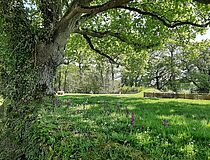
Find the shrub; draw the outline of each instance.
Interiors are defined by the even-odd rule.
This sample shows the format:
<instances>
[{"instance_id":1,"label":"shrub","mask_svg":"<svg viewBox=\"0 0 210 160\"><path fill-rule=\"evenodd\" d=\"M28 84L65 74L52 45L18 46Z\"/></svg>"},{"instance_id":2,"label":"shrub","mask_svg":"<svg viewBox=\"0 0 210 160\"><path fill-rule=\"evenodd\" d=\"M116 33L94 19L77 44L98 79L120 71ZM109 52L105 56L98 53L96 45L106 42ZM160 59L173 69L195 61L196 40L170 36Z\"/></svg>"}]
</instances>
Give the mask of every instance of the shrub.
<instances>
[{"instance_id":1,"label":"shrub","mask_svg":"<svg viewBox=\"0 0 210 160\"><path fill-rule=\"evenodd\" d=\"M129 94L138 93L144 90L144 88L142 87L136 87L132 86L134 87L124 86L120 88L120 92L123 94Z\"/></svg>"},{"instance_id":2,"label":"shrub","mask_svg":"<svg viewBox=\"0 0 210 160\"><path fill-rule=\"evenodd\" d=\"M120 92L123 94L124 94L128 93L129 89L129 87L128 86L124 86L120 88Z\"/></svg>"},{"instance_id":3,"label":"shrub","mask_svg":"<svg viewBox=\"0 0 210 160\"><path fill-rule=\"evenodd\" d=\"M145 90L145 88L143 87L138 87L138 91L139 93Z\"/></svg>"}]
</instances>

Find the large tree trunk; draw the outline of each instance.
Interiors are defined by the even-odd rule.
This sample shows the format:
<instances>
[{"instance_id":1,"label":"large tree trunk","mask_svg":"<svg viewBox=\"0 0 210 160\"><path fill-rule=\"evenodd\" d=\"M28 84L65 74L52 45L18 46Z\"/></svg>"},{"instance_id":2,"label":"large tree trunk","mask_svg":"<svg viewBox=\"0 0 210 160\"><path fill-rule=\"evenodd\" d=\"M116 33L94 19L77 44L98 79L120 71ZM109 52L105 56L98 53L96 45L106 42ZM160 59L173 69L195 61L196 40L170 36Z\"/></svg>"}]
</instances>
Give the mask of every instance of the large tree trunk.
<instances>
[{"instance_id":1,"label":"large tree trunk","mask_svg":"<svg viewBox=\"0 0 210 160\"><path fill-rule=\"evenodd\" d=\"M37 45L36 64L38 72L38 80L36 88L36 94L46 94L50 95L54 94L53 80L56 73L56 70L59 65L63 63L64 53L65 47L70 34L71 33L77 28L77 20L79 19L79 15L77 15L69 21L68 25L65 29L61 30L57 33L53 40L49 42L42 42Z\"/></svg>"}]
</instances>

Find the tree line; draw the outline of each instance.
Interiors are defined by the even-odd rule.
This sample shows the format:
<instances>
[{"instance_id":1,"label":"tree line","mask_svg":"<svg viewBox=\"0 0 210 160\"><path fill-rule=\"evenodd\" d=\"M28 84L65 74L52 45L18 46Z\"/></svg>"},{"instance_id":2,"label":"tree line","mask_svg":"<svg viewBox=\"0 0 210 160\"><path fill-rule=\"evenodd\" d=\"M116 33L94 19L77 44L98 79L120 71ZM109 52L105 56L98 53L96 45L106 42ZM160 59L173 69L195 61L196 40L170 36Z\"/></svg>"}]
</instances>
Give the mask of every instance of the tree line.
<instances>
[{"instance_id":1,"label":"tree line","mask_svg":"<svg viewBox=\"0 0 210 160\"><path fill-rule=\"evenodd\" d=\"M135 53L135 57L132 58L128 55L124 55L124 59L128 59L128 62L120 66L107 60L107 59L96 54L94 55L90 49L83 47L86 49L76 49L76 48L66 51L66 59L71 59L71 61L59 67L54 83L55 83L55 90L64 90L65 92L90 93L122 93L137 92L141 91L145 88L152 87L161 91L188 92L209 93L210 89L210 49L210 45L208 40L189 42L184 44L174 39L171 39L158 49L146 51L148 52Z\"/></svg>"}]
</instances>

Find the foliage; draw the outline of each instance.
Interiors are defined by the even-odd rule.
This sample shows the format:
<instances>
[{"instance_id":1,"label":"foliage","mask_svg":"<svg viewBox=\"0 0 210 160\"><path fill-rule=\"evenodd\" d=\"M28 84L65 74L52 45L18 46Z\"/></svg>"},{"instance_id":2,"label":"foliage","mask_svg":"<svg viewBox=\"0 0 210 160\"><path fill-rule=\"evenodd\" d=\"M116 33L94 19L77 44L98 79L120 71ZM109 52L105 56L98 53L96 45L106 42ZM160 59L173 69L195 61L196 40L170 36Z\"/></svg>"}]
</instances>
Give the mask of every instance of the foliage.
<instances>
[{"instance_id":1,"label":"foliage","mask_svg":"<svg viewBox=\"0 0 210 160\"><path fill-rule=\"evenodd\" d=\"M191 82L197 87L197 91L200 92L208 93L210 90L210 84L209 86L210 78L210 62L209 55L210 57L209 45L209 41L203 41L199 42L193 42L192 44L188 45L185 47L181 58L180 58L182 62L182 69L183 69L185 73L185 77L187 80L187 81Z\"/></svg>"},{"instance_id":2,"label":"foliage","mask_svg":"<svg viewBox=\"0 0 210 160\"><path fill-rule=\"evenodd\" d=\"M121 94L127 94L138 93L144 91L144 87L136 87L132 86L134 87L126 86L122 86L119 90Z\"/></svg>"},{"instance_id":3,"label":"foliage","mask_svg":"<svg viewBox=\"0 0 210 160\"><path fill-rule=\"evenodd\" d=\"M189 42L185 44L180 44L175 41L168 41L164 46L164 47L158 50L151 52L148 60L148 64L145 70L145 74L140 82L143 85L156 87L157 89L166 91L170 90L174 92L181 91L185 89L192 92L201 92L208 93L209 91L209 45L209 41L193 42Z\"/></svg>"},{"instance_id":4,"label":"foliage","mask_svg":"<svg viewBox=\"0 0 210 160\"><path fill-rule=\"evenodd\" d=\"M32 52L34 45L34 37L35 30L29 26L27 19L22 19L22 17L26 16L26 12L22 8L23 3L19 3L15 6L9 7L8 16L7 18L1 18L0 27L0 35L1 37L0 42L1 46L0 55L1 59L0 63L0 70L1 76L0 80L1 84L1 94L10 99L16 101L21 101L19 100L24 99L29 95L33 95L31 93L34 89L34 82L36 78L36 74L34 69ZM9 6L0 6L3 7L7 7Z\"/></svg>"},{"instance_id":5,"label":"foliage","mask_svg":"<svg viewBox=\"0 0 210 160\"><path fill-rule=\"evenodd\" d=\"M179 46L178 41L171 40L167 42L166 42L162 48L156 51L151 52L148 61L148 65L147 65L143 80L147 85L152 85L156 87L157 89L162 90L171 90L175 92L177 92L179 88L178 84L182 78L180 75L181 73L180 63L180 59L179 59L182 53L182 46Z\"/></svg>"},{"instance_id":6,"label":"foliage","mask_svg":"<svg viewBox=\"0 0 210 160\"><path fill-rule=\"evenodd\" d=\"M32 150L38 148L38 143L34 141L33 136L35 135L30 135L34 133L33 126L33 125L36 121L37 113L38 109L39 111L43 106L42 102L34 102L30 104L29 104L14 106L12 106L16 104L10 102L6 99L3 105L5 105L0 107L6 107L6 117L2 118L1 116L2 123L0 137L0 159L24 159L26 150L26 148L31 148Z\"/></svg>"},{"instance_id":7,"label":"foliage","mask_svg":"<svg viewBox=\"0 0 210 160\"><path fill-rule=\"evenodd\" d=\"M54 156L54 149L59 155L59 149L68 155L69 150L65 151L67 145L72 147L72 151L78 151L79 143L82 139L76 139L74 143L64 143L65 148L62 148L62 143L55 145L50 148L49 144L54 143L54 139L49 139L49 131L44 127L48 121L43 121L46 116L44 113L50 114L49 108L44 104L26 104L34 98L42 98L49 90L52 95L53 91L51 86L57 68L63 61L65 47L70 34L82 35L75 38L69 37L81 46L77 51L83 48L86 50L93 50L100 55L106 57L110 63L125 64L131 67L131 71L141 73L143 69L140 67L145 65L146 51L161 44L175 33L182 35L187 35L192 33L195 35L196 31L202 32L209 23L209 6L200 4L190 0L184 1L171 1L159 0L152 3L146 0L140 1L118 0L113 1L97 0L68 0L61 1L55 0L42 1L34 0L0 0L0 75L1 93L7 101L7 116L4 124L5 128L5 132L1 137L6 140L9 139L14 149L14 154L9 155L16 159L24 159L25 156L30 159ZM128 151L134 150L134 147L126 146L125 148L117 147L119 149L116 155L122 155ZM116 144L109 146L104 146L105 153L109 153L108 158L112 158L111 153ZM64 136L58 134L59 141L67 141ZM98 147L98 138L94 143L93 147ZM140 154L135 149L133 157ZM58 111L51 114L58 114L58 121L60 116ZM129 75L133 80L133 74L129 71ZM57 128L54 131L54 127L50 126L57 135ZM53 116L51 121L56 121ZM87 51L87 56L91 52ZM75 147L70 145L75 143ZM4 152L0 152L3 156ZM132 56L129 57L130 52ZM88 149L84 147L83 150Z\"/></svg>"},{"instance_id":8,"label":"foliage","mask_svg":"<svg viewBox=\"0 0 210 160\"><path fill-rule=\"evenodd\" d=\"M1 80L5 86L3 88L7 89L6 96L10 96L11 99L18 100L25 98L25 95L36 94L38 97L39 92L47 92L47 87L50 88L51 84L44 84L40 83L52 83L55 71L62 62L65 47L70 34L69 44L71 53L75 51L74 47L84 50L88 53L92 50L101 56L106 57L109 62L125 65L125 67L129 68L125 75L130 77L130 79L134 79L135 74L141 74L144 66L147 55L145 54L147 50L160 45L170 37L178 36L182 37L183 42L188 40L187 36L193 37L197 31L201 33L208 24L208 16L209 6L195 2L187 1L171 1L166 3L162 0L159 0L153 3L148 3L147 0L139 2L137 1L118 1L115 3L99 0L75 1L59 1L51 0L47 1L27 0L29 1L21 0L16 1L10 0L6 1L0 0L0 12L3 23L1 21L1 28L8 39L6 49L10 52L3 52L3 59L1 73L3 73ZM50 67L46 70L52 74L47 75L48 79L42 80L41 74L37 73L45 67ZM77 41L80 46L74 45ZM101 4L106 7L101 9Z\"/></svg>"}]
</instances>

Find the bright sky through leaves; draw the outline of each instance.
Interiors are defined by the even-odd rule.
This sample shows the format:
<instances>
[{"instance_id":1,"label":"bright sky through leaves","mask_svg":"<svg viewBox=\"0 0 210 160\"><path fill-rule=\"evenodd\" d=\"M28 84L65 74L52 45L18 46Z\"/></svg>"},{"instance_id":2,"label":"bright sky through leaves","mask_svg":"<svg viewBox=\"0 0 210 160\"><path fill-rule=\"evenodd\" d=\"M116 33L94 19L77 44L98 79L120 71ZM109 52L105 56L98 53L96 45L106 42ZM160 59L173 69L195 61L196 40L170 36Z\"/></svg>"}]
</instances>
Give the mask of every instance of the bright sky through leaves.
<instances>
[{"instance_id":1,"label":"bright sky through leaves","mask_svg":"<svg viewBox=\"0 0 210 160\"><path fill-rule=\"evenodd\" d=\"M200 34L196 36L196 39L194 40L199 41L207 39L210 39L210 27L205 34L201 35Z\"/></svg>"}]
</instances>

